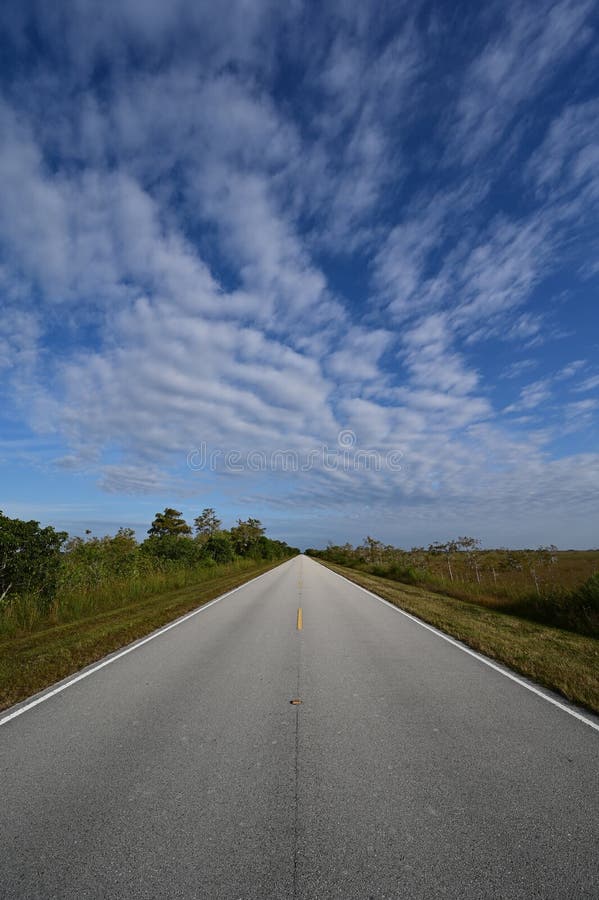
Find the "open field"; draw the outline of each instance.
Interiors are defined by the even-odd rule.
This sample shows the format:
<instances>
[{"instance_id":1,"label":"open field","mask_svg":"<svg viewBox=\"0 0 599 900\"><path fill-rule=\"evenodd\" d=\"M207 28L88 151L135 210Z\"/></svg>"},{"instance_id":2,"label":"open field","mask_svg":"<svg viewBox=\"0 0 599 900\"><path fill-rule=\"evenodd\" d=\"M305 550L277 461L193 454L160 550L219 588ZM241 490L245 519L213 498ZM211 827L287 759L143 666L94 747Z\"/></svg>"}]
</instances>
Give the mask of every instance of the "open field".
<instances>
[{"instance_id":1,"label":"open field","mask_svg":"<svg viewBox=\"0 0 599 900\"><path fill-rule=\"evenodd\" d=\"M171 583L168 588L141 596L117 596L113 603L107 602L84 617L60 624L47 623L30 633L24 630L0 637L0 709L4 709L165 624L194 608L270 569L279 562L258 562L246 560L197 572L194 578L186 574L187 582L184 586Z\"/></svg>"},{"instance_id":2,"label":"open field","mask_svg":"<svg viewBox=\"0 0 599 900\"><path fill-rule=\"evenodd\" d=\"M347 567L363 573L422 588L481 606L594 637L599 637L599 551L560 551L553 547L542 547L535 550L481 549L474 539L466 538L407 551L368 538L361 546L330 546L323 550L307 550L308 554L323 561Z\"/></svg>"},{"instance_id":3,"label":"open field","mask_svg":"<svg viewBox=\"0 0 599 900\"><path fill-rule=\"evenodd\" d=\"M350 568L319 560L324 565L467 644L545 686L562 694L568 699L599 713L599 639L548 626L472 602L441 595L421 587L402 584Z\"/></svg>"}]
</instances>

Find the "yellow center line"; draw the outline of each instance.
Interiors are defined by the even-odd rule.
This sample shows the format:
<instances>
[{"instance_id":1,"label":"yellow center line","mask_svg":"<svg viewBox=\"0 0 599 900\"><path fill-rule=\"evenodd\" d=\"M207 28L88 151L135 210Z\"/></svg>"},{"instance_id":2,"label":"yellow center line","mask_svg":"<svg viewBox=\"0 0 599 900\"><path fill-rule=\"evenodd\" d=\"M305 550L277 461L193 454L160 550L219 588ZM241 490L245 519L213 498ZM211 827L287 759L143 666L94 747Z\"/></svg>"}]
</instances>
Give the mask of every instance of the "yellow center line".
<instances>
[{"instance_id":1,"label":"yellow center line","mask_svg":"<svg viewBox=\"0 0 599 900\"><path fill-rule=\"evenodd\" d=\"M302 607L299 607L297 613L297 630L300 631L303 629L303 614Z\"/></svg>"}]
</instances>

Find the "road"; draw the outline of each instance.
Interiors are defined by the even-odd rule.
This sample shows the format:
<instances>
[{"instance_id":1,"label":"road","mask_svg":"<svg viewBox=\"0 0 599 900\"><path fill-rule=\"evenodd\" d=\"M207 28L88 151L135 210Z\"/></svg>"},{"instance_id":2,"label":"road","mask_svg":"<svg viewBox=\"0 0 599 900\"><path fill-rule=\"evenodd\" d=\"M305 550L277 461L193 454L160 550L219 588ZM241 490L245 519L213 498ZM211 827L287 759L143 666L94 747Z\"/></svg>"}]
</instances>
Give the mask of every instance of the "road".
<instances>
[{"instance_id":1,"label":"road","mask_svg":"<svg viewBox=\"0 0 599 900\"><path fill-rule=\"evenodd\" d=\"M0 898L128 898L205 898L209 900L317 898L438 898L594 898L599 897L598 820L599 732L307 558L299 556L0 726ZM297 608L302 607L303 629L297 629Z\"/></svg>"}]
</instances>

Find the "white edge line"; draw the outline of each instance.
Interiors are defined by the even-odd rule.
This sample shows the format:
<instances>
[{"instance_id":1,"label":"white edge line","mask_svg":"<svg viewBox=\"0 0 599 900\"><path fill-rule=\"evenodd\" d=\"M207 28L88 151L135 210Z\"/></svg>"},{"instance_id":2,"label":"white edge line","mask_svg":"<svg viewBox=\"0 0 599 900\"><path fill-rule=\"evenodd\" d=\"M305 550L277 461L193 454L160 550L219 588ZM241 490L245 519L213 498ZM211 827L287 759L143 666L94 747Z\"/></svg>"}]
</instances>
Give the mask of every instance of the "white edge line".
<instances>
[{"instance_id":1,"label":"white edge line","mask_svg":"<svg viewBox=\"0 0 599 900\"><path fill-rule=\"evenodd\" d=\"M466 646L462 643L404 610L387 600L346 577L325 566L322 566L328 571L399 613L469 655L518 684L587 725L599 733L599 725L576 710L563 703L499 665L495 664L492 660Z\"/></svg>"},{"instance_id":2,"label":"white edge line","mask_svg":"<svg viewBox=\"0 0 599 900\"><path fill-rule=\"evenodd\" d=\"M276 566L200 606L192 611L153 632L149 635L132 643L122 650L112 654L97 664L83 671L54 688L43 693L35 699L17 709L0 719L0 726L5 724L40 704L126 655L136 650L150 641L174 628L245 587L268 575L280 566Z\"/></svg>"}]
</instances>

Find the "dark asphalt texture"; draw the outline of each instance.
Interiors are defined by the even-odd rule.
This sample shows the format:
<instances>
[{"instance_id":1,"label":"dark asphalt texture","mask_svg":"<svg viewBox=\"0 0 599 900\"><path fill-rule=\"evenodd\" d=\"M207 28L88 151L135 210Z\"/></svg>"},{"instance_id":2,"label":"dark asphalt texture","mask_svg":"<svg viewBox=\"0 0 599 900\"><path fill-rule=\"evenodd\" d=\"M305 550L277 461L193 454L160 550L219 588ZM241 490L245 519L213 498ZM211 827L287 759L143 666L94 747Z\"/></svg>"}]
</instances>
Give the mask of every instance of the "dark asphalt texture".
<instances>
[{"instance_id":1,"label":"dark asphalt texture","mask_svg":"<svg viewBox=\"0 0 599 900\"><path fill-rule=\"evenodd\" d=\"M599 899L599 733L308 559L298 557L0 727L0 897L33 899L200 898L207 900L442 898ZM297 607L303 608L303 631L296 630Z\"/></svg>"}]
</instances>

